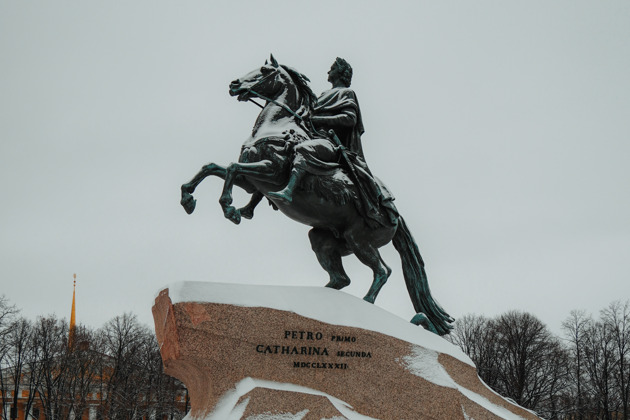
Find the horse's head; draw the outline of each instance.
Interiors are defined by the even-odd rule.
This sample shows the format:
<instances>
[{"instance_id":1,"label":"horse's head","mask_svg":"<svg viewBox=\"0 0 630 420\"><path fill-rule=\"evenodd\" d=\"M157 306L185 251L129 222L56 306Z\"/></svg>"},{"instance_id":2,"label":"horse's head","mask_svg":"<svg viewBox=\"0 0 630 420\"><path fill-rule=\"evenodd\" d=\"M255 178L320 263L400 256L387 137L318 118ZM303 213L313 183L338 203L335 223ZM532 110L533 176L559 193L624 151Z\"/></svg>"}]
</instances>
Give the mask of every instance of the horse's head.
<instances>
[{"instance_id":1,"label":"horse's head","mask_svg":"<svg viewBox=\"0 0 630 420\"><path fill-rule=\"evenodd\" d=\"M263 66L231 82L229 88L229 92L231 96L237 96L239 101L246 101L253 97L259 97L266 100L276 98L289 87L295 90L295 100L299 100L299 104L309 108L315 103L316 97L308 86L309 79L304 75L289 67L284 65L280 65L271 54L269 63L267 60Z\"/></svg>"},{"instance_id":2,"label":"horse's head","mask_svg":"<svg viewBox=\"0 0 630 420\"><path fill-rule=\"evenodd\" d=\"M259 97L260 95L272 98L276 97L290 81L290 77L286 72L271 55L271 63L266 61L264 65L258 69L252 71L242 77L231 82L229 92L231 96L238 96L238 101L246 101L253 97Z\"/></svg>"}]
</instances>

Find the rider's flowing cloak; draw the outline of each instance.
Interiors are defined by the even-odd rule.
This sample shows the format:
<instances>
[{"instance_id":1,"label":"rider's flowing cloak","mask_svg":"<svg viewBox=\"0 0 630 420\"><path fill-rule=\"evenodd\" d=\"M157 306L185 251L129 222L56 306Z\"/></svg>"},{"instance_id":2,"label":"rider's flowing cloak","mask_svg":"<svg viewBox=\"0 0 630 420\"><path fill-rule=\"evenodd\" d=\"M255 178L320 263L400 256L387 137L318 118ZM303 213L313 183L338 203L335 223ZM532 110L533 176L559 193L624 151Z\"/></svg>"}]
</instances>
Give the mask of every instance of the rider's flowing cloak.
<instances>
[{"instance_id":1,"label":"rider's flowing cloak","mask_svg":"<svg viewBox=\"0 0 630 420\"><path fill-rule=\"evenodd\" d=\"M334 88L322 93L318 99L313 111L315 116L325 116L329 118L324 128L333 128L344 146L352 152L356 153L364 159L361 141L361 135L365 132L362 120L359 104L356 95L353 90L346 88Z\"/></svg>"},{"instance_id":2,"label":"rider's flowing cloak","mask_svg":"<svg viewBox=\"0 0 630 420\"><path fill-rule=\"evenodd\" d=\"M325 123L317 124L316 128L326 131L332 128L347 151L348 161L344 163L349 165L353 168L347 168L356 176L352 180L362 192L358 197L353 197L355 203L368 224L373 227L396 223L398 213L393 203L394 197L384 184L377 178L373 176L365 161L361 143L361 136L364 130L360 109L355 93L350 88L333 88L321 94L313 111L314 116L327 116ZM331 185L326 185L326 177L321 175L333 175L341 166L345 166L340 157L340 150L327 138L316 138L299 143L294 149L295 155L293 166L299 168L304 171L318 176L307 181L306 189L321 192L330 190ZM314 182L324 183L318 188L310 184Z\"/></svg>"}]
</instances>

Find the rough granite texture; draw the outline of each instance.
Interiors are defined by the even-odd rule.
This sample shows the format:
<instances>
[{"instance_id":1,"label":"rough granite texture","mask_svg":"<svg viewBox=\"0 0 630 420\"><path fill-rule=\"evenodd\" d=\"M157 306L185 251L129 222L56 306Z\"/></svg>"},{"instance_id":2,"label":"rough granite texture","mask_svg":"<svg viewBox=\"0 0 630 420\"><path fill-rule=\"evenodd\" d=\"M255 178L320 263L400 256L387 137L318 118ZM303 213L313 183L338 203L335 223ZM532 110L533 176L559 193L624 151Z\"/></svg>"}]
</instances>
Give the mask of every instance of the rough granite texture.
<instances>
[{"instance_id":1,"label":"rough granite texture","mask_svg":"<svg viewBox=\"0 0 630 420\"><path fill-rule=\"evenodd\" d=\"M166 289L157 296L153 310L156 332L166 373L181 380L188 388L191 406L190 418L202 419L212 412L219 400L245 377L306 387L335 397L350 405L355 412L377 419L442 419L449 420L473 418L477 420L500 418L452 387L440 386L412 373L405 363L408 357L423 351L419 346L379 333L363 329L333 325L284 311L261 307L244 307L224 304L183 302L173 305ZM239 403L248 401L242 419L253 418L260 414L309 412L302 419L345 418L325 396L265 388L255 388L238 399ZM438 354L437 361L457 384L526 419L537 419L533 414L505 400L486 387L478 377L475 368L448 355ZM358 352L367 357L338 356L338 352ZM349 337L349 341L333 341L332 336ZM318 347L320 355L298 353L313 353Z\"/></svg>"}]
</instances>

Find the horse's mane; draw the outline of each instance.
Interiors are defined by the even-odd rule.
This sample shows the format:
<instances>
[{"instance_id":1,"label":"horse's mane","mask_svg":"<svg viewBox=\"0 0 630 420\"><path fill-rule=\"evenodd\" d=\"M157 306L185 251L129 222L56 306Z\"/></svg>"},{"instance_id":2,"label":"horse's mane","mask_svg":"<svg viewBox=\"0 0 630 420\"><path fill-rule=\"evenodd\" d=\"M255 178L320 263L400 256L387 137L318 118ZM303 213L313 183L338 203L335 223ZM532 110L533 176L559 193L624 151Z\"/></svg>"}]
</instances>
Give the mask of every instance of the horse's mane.
<instances>
[{"instance_id":1,"label":"horse's mane","mask_svg":"<svg viewBox=\"0 0 630 420\"><path fill-rule=\"evenodd\" d=\"M297 88L300 95L300 106L304 106L309 114L311 113L315 104L317 100L317 96L316 96L308 85L309 80L306 76L294 69L288 66L284 65L280 65L290 76L295 84Z\"/></svg>"}]
</instances>

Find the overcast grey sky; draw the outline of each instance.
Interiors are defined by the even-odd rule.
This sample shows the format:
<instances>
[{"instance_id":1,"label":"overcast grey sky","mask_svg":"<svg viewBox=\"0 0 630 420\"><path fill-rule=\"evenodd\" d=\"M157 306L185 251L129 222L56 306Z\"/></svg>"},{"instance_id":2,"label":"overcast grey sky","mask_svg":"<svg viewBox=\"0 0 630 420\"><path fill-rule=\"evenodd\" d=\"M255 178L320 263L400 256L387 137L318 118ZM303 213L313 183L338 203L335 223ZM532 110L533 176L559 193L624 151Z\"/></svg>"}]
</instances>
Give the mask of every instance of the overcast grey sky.
<instances>
[{"instance_id":1,"label":"overcast grey sky","mask_svg":"<svg viewBox=\"0 0 630 420\"><path fill-rule=\"evenodd\" d=\"M189 217L179 205L179 187L209 161L225 164L238 159L240 147L250 131L259 108L228 97L228 82L261 65L269 54L308 75L316 94L329 87L325 74L336 56L344 57L354 66L353 86L361 103L365 125L364 150L372 171L388 184L423 253L433 294L454 317L472 312L492 316L511 309L530 310L556 331L571 309L599 310L615 299L630 299L630 168L630 1L531 1L517 2L481 1L471 2L275 1L263 2L104 2L0 2L0 290L29 317L53 313L69 318L73 273L78 273L77 319L96 328L114 316L131 310L150 326L152 298L163 285L179 280L321 286L328 281L310 248L306 228L261 204L254 219L236 226L224 219L217 201L222 181L208 178L197 190L197 211ZM390 244L381 251L394 272L376 303L408 320L413 314L395 250ZM346 292L362 297L370 286L371 272L352 257L344 259L353 282ZM245 203L248 196L239 193L236 200Z\"/></svg>"}]
</instances>

